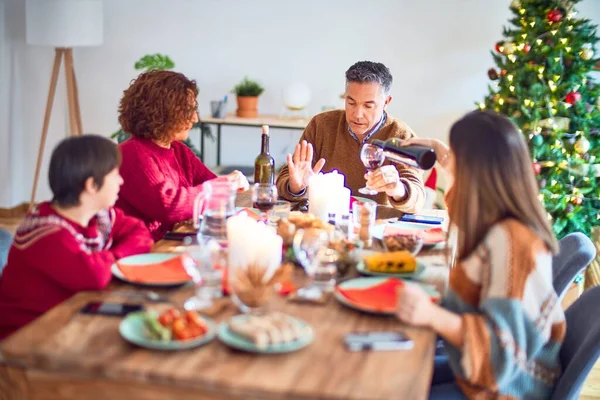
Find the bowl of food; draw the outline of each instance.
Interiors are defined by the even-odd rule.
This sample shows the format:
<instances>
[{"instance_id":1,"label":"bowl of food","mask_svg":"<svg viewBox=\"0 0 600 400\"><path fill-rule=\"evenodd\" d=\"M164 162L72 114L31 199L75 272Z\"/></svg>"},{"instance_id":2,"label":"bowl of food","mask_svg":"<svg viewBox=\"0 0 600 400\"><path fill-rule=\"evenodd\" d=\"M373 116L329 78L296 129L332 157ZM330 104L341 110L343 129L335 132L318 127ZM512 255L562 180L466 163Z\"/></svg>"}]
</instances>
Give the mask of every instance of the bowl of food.
<instances>
[{"instance_id":1,"label":"bowl of food","mask_svg":"<svg viewBox=\"0 0 600 400\"><path fill-rule=\"evenodd\" d=\"M384 236L382 241L384 246L386 250L390 252L401 251L408 251L411 255L416 256L422 248L424 240L423 235L417 231L412 232L408 232L400 234L396 234Z\"/></svg>"},{"instance_id":2,"label":"bowl of food","mask_svg":"<svg viewBox=\"0 0 600 400\"><path fill-rule=\"evenodd\" d=\"M335 251L337 255L336 264L339 277L343 277L356 266L361 259L360 255L360 251L362 247L362 242L352 241L343 236L333 235L328 245L329 248Z\"/></svg>"}]
</instances>

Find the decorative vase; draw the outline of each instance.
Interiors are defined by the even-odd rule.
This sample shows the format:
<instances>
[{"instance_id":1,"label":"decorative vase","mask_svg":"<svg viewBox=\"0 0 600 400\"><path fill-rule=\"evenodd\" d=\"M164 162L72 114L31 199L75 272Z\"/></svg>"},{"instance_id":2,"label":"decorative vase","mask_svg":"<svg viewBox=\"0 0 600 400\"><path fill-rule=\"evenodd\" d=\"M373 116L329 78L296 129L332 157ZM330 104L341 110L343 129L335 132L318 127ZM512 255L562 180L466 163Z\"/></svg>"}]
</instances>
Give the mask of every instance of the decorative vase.
<instances>
[{"instance_id":1,"label":"decorative vase","mask_svg":"<svg viewBox=\"0 0 600 400\"><path fill-rule=\"evenodd\" d=\"M248 118L256 118L258 115L258 96L237 96L237 103L238 107L235 114L239 117Z\"/></svg>"}]
</instances>

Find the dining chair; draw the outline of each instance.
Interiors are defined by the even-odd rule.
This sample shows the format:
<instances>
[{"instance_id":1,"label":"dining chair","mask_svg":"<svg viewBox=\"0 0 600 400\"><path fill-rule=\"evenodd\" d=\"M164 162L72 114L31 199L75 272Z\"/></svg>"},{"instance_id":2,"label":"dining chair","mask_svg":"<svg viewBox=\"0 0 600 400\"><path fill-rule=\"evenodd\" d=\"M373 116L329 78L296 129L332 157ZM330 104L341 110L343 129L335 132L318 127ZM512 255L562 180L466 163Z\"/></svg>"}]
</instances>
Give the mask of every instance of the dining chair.
<instances>
[{"instance_id":1,"label":"dining chair","mask_svg":"<svg viewBox=\"0 0 600 400\"><path fill-rule=\"evenodd\" d=\"M11 234L7 231L1 228L0 229L0 276L3 269L6 264L9 250L13 239Z\"/></svg>"},{"instance_id":2,"label":"dining chair","mask_svg":"<svg viewBox=\"0 0 600 400\"><path fill-rule=\"evenodd\" d=\"M596 256L596 250L592 241L585 235L579 232L575 232L567 235L559 241L559 253L553 257L552 263L553 275L553 286L560 300L565 294L570 284L574 281L575 277L579 274L593 261Z\"/></svg>"},{"instance_id":3,"label":"dining chair","mask_svg":"<svg viewBox=\"0 0 600 400\"><path fill-rule=\"evenodd\" d=\"M600 355L600 318L596 318L598 305L600 302L600 286L589 289L566 310L565 314L567 325L566 335L562 345L560 356L563 372L556 386L551 400L569 400L578 398L584 383Z\"/></svg>"}]
</instances>

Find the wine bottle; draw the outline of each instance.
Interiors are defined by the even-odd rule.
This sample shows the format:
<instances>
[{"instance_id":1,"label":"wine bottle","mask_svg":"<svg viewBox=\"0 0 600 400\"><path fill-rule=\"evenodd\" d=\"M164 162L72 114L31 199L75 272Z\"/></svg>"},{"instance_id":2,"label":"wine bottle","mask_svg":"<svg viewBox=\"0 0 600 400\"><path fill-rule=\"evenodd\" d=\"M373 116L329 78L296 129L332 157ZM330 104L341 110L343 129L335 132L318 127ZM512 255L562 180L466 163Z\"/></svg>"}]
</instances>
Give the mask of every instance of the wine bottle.
<instances>
[{"instance_id":1,"label":"wine bottle","mask_svg":"<svg viewBox=\"0 0 600 400\"><path fill-rule=\"evenodd\" d=\"M275 166L274 159L269 152L269 125L262 125L262 130L261 153L255 158L254 175L254 183L264 183L273 184L275 177Z\"/></svg>"},{"instance_id":2,"label":"wine bottle","mask_svg":"<svg viewBox=\"0 0 600 400\"><path fill-rule=\"evenodd\" d=\"M432 148L418 145L402 146L402 139L396 138L391 138L385 141L379 140L373 140L372 144L383 149L385 157L393 161L403 163L407 165L425 170L432 168L436 161L436 153Z\"/></svg>"}]
</instances>

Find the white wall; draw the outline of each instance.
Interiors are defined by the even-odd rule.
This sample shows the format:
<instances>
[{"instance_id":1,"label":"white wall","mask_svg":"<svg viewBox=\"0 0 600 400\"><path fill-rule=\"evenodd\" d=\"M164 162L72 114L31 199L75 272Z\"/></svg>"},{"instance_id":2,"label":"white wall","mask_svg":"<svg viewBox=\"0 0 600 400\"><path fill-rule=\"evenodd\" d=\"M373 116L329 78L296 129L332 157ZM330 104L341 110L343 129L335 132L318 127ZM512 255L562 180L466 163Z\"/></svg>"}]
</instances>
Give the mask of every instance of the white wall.
<instances>
[{"instance_id":1,"label":"white wall","mask_svg":"<svg viewBox=\"0 0 600 400\"><path fill-rule=\"evenodd\" d=\"M445 138L450 124L486 94L487 69L494 65L489 52L499 39L510 14L507 0L380 0L376 2L353 0L305 0L301 2L273 0L104 0L105 22L104 44L100 47L75 49L75 62L85 131L108 135L117 128L117 105L122 92L136 75L133 65L144 53L166 53L176 62L176 69L197 80L200 86L200 114L208 115L210 100L222 98L245 74L260 81L267 89L260 100L260 111L265 114L282 112L281 94L286 85L295 81L305 82L312 90L312 100L308 111L315 114L325 105L341 105L338 95L343 91L345 70L356 61L366 59L380 61L390 67L395 79L390 114L406 121L419 135ZM29 199L53 55L53 49L25 45L25 0L0 0L0 17L4 9L4 29L0 29L0 130L0 188L0 206L10 206ZM223 162L251 165L259 149L259 130L223 128ZM60 80L44 163L45 168L52 146L66 134L65 83ZM283 162L285 154L297 141L300 131L278 131L273 134L271 149L278 163ZM586 0L579 6L580 14L600 22L600 1ZM44 167L38 199L50 197ZM214 147L209 147L207 165L215 164ZM235 108L234 99L230 96L230 112Z\"/></svg>"}]
</instances>

